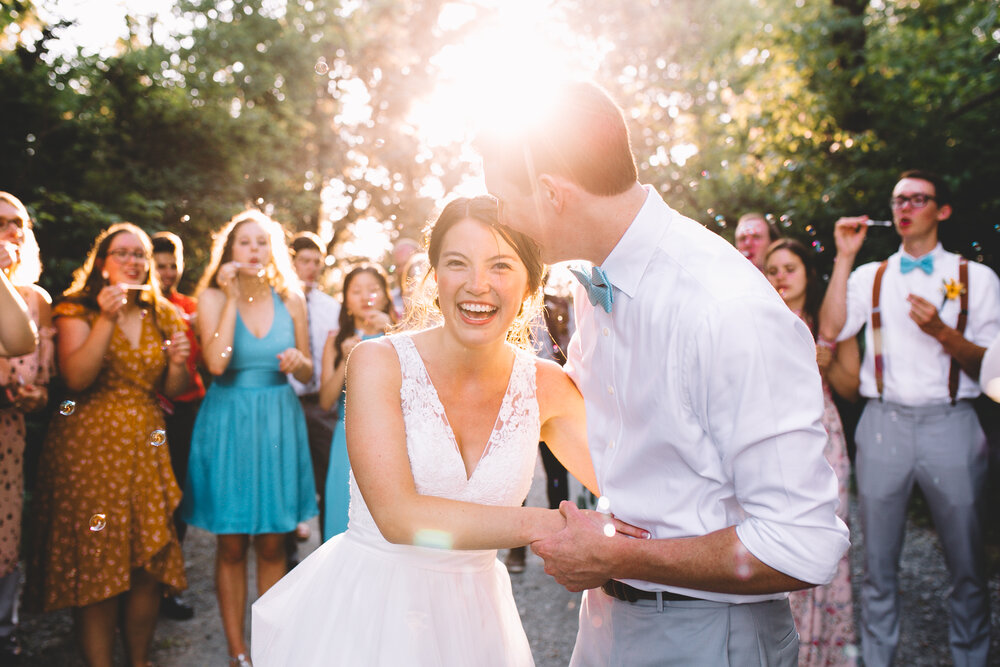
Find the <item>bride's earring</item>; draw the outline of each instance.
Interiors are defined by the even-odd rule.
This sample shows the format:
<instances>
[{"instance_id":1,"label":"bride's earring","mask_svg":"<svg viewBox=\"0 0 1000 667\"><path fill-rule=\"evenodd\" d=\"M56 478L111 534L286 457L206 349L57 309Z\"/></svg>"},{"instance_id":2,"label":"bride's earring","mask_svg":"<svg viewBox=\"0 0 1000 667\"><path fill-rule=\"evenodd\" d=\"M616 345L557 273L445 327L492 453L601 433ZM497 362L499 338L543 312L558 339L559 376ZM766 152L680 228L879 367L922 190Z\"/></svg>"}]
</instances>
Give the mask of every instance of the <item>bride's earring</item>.
<instances>
[{"instance_id":1,"label":"bride's earring","mask_svg":"<svg viewBox=\"0 0 1000 667\"><path fill-rule=\"evenodd\" d=\"M102 270L101 275L104 280L107 281L109 280L109 274L107 270Z\"/></svg>"}]
</instances>

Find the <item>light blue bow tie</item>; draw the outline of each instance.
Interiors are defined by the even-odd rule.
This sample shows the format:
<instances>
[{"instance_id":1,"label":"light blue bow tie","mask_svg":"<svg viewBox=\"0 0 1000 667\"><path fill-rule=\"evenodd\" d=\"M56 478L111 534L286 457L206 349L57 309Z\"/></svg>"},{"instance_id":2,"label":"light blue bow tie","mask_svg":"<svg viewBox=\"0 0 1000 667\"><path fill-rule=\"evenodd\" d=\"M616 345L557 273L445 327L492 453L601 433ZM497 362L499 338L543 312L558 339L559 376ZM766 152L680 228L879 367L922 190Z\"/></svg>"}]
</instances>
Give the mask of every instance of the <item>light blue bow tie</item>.
<instances>
[{"instance_id":1,"label":"light blue bow tie","mask_svg":"<svg viewBox=\"0 0 1000 667\"><path fill-rule=\"evenodd\" d=\"M917 268L921 269L928 275L932 274L933 270L933 257L930 253L918 259L914 260L904 255L901 258L900 268L901 273L905 274Z\"/></svg>"},{"instance_id":2,"label":"light blue bow tie","mask_svg":"<svg viewBox=\"0 0 1000 667\"><path fill-rule=\"evenodd\" d=\"M601 268L594 266L590 275L580 269L570 267L570 270L573 274L587 290L589 300L594 305L600 305L607 313L611 312L613 300L613 291L611 283L606 274Z\"/></svg>"}]
</instances>

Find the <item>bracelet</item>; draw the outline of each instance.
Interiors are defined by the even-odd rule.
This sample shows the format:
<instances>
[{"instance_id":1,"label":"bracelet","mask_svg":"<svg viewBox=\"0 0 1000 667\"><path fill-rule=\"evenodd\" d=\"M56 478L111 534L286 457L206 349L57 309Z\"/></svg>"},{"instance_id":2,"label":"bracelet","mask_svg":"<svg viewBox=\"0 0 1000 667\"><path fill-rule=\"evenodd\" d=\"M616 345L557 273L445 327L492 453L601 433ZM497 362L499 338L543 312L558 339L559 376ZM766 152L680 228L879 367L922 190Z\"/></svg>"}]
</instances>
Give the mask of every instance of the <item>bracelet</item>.
<instances>
[{"instance_id":1,"label":"bracelet","mask_svg":"<svg viewBox=\"0 0 1000 667\"><path fill-rule=\"evenodd\" d=\"M816 346L830 350L834 350L837 344L822 337L819 337L816 342Z\"/></svg>"}]
</instances>

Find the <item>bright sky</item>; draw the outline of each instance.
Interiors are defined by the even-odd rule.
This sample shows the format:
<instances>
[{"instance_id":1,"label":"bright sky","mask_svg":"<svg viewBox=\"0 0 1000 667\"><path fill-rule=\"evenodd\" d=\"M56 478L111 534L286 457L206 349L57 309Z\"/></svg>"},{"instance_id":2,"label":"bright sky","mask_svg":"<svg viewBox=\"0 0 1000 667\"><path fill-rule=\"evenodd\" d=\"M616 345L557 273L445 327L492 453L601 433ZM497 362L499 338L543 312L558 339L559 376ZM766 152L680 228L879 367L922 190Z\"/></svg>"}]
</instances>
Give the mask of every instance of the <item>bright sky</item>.
<instances>
[{"instance_id":1,"label":"bright sky","mask_svg":"<svg viewBox=\"0 0 1000 667\"><path fill-rule=\"evenodd\" d=\"M80 45L88 54L112 48L117 39L127 36L128 32L125 20L126 13L140 19L154 15L162 17L157 26L155 36L158 40L167 38L164 19L172 18L171 11L174 0L38 0L37 5L42 18L52 21L65 19L78 21L76 25L60 32L60 44L57 48L60 53L71 53ZM148 32L147 22L142 20L140 34Z\"/></svg>"}]
</instances>

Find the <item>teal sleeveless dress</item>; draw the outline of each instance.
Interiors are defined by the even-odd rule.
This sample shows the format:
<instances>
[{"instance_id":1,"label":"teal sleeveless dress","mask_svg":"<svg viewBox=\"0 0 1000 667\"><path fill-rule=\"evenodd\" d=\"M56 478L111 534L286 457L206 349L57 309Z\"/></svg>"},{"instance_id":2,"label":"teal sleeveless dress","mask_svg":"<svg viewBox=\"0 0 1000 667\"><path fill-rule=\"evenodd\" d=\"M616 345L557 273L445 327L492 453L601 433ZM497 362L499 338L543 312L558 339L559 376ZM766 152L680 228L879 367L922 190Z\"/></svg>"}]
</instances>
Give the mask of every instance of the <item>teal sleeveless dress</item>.
<instances>
[{"instance_id":1,"label":"teal sleeveless dress","mask_svg":"<svg viewBox=\"0 0 1000 667\"><path fill-rule=\"evenodd\" d=\"M338 401L340 420L332 438L329 462L325 485L325 500L324 523L322 530L324 541L347 530L350 499L349 479L350 475L350 463L347 451L345 421L346 416L345 401L346 391L342 391ZM362 341L385 335L380 333L369 336L362 335Z\"/></svg>"},{"instance_id":2,"label":"teal sleeveless dress","mask_svg":"<svg viewBox=\"0 0 1000 667\"><path fill-rule=\"evenodd\" d=\"M300 404L285 375L279 371L277 354L295 345L293 321L280 297L272 290L274 313L272 327L262 339L251 334L237 313L231 360L226 372L216 378L206 393L195 422L181 512L186 522L216 534L257 534L290 532L301 522L318 514L305 420Z\"/></svg>"}]
</instances>

